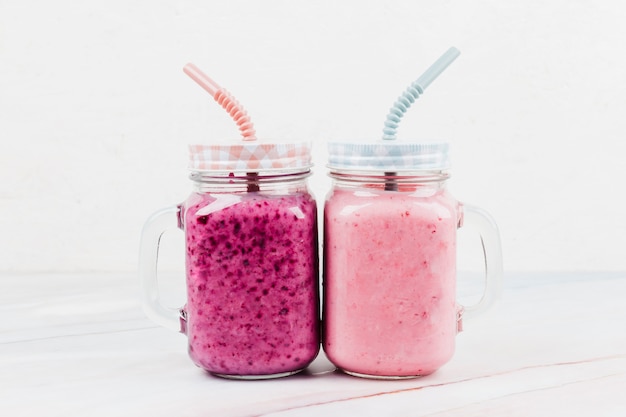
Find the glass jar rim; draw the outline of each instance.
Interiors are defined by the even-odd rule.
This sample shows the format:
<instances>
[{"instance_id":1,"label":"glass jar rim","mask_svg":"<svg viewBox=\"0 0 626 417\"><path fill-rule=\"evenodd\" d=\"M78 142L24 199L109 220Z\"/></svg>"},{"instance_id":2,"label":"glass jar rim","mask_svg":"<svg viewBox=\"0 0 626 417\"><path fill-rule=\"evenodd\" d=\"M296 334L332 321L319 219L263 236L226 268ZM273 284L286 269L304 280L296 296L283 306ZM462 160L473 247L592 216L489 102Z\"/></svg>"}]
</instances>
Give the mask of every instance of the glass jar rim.
<instances>
[{"instance_id":1,"label":"glass jar rim","mask_svg":"<svg viewBox=\"0 0 626 417\"><path fill-rule=\"evenodd\" d=\"M217 182L221 183L225 181L234 182L247 182L251 180L262 182L274 182L298 180L304 179L313 174L310 169L298 168L300 169L287 169L267 171L251 172L247 172L239 170L231 171L192 170L189 177L192 181L199 182Z\"/></svg>"},{"instance_id":2,"label":"glass jar rim","mask_svg":"<svg viewBox=\"0 0 626 417\"><path fill-rule=\"evenodd\" d=\"M448 180L451 176L449 170L431 170L396 172L370 171L352 171L340 169L333 169L328 174L332 179L340 181L360 183L373 183L393 181L399 183L415 183L442 182Z\"/></svg>"}]
</instances>

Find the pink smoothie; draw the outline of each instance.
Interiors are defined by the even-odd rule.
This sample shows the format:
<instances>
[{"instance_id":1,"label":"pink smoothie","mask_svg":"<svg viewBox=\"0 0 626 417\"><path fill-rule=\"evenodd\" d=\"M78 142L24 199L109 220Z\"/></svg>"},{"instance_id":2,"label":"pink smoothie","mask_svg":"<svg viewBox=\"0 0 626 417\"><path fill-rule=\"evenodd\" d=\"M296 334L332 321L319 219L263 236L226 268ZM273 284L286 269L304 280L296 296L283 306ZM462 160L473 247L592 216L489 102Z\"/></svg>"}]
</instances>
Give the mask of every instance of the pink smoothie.
<instances>
[{"instance_id":1,"label":"pink smoothie","mask_svg":"<svg viewBox=\"0 0 626 417\"><path fill-rule=\"evenodd\" d=\"M189 354L197 365L213 373L236 376L272 375L304 369L315 357L319 349L319 317L317 233L316 228L316 204L309 194L303 193L284 196L269 196L256 193L247 193L242 195L196 194L188 200L184 218L187 246L187 286L188 292L186 332L189 339Z\"/></svg>"},{"instance_id":2,"label":"pink smoothie","mask_svg":"<svg viewBox=\"0 0 626 417\"><path fill-rule=\"evenodd\" d=\"M335 189L329 197L325 205L324 336L324 348L330 360L341 369L355 373L376 376L413 376L430 374L450 359L453 353L456 330L455 282L456 232L458 221L457 203L447 192L434 188L427 191L419 188L408 192L394 192L377 189Z\"/></svg>"}]
</instances>

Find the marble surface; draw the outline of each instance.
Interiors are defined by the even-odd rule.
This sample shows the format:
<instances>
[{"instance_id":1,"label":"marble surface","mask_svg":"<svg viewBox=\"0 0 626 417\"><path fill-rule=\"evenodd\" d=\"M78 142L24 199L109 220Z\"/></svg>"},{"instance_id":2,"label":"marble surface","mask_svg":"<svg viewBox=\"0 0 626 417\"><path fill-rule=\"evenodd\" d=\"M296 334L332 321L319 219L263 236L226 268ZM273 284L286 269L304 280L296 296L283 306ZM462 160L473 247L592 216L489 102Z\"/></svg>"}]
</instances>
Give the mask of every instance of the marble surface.
<instances>
[{"instance_id":1,"label":"marble surface","mask_svg":"<svg viewBox=\"0 0 626 417\"><path fill-rule=\"evenodd\" d=\"M265 381L231 381L210 376L194 366L187 357L185 337L153 324L145 317L139 305L137 278L131 274L0 274L0 416L325 416L555 416L626 416L626 273L586 273L507 274L501 301L485 315L465 324L465 331L457 336L457 351L452 361L431 376L406 381L380 381L355 378L335 371L321 355L307 371L294 377Z\"/></svg>"}]
</instances>

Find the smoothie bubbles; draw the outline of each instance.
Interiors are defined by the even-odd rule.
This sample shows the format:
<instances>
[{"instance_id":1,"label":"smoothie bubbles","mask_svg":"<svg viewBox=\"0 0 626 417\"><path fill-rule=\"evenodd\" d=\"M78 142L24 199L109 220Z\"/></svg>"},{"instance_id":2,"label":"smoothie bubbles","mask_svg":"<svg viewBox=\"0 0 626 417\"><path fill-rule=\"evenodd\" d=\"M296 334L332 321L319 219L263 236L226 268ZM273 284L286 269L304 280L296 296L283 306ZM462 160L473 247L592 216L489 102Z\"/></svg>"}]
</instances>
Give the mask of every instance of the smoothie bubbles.
<instances>
[{"instance_id":1,"label":"smoothie bubbles","mask_svg":"<svg viewBox=\"0 0 626 417\"><path fill-rule=\"evenodd\" d=\"M193 191L183 204L156 212L147 222L143 232L140 257L140 274L143 283L145 311L154 321L187 334L189 355L196 365L217 376L244 379L263 379L290 375L304 369L318 354L320 344L319 325L318 260L316 204L307 186L311 165L310 143L292 142L277 143L258 140L248 115L232 96L190 63L184 69L187 74L211 94L238 124L243 138L239 141L190 145L189 165ZM187 303L182 309L170 309L160 304L156 278L156 262L159 238L165 229L177 225L185 232Z\"/></svg>"},{"instance_id":2,"label":"smoothie bubbles","mask_svg":"<svg viewBox=\"0 0 626 417\"><path fill-rule=\"evenodd\" d=\"M449 148L447 144L396 140L396 128L405 111L433 80L459 55L458 49L451 48L405 91L394 104L385 123L382 139L377 141L329 142L329 167L333 185L325 203L324 216L324 279L323 346L328 357L338 368L352 375L375 378L407 378L428 375L449 361L453 355L456 334L462 329L462 318L486 310L497 295L502 271L500 242L497 228L490 216L480 209L460 204L446 191L446 181L449 176ZM463 307L456 303L456 231L461 225L472 226L479 231L483 244L486 268L486 283L483 296L478 305Z\"/></svg>"}]
</instances>

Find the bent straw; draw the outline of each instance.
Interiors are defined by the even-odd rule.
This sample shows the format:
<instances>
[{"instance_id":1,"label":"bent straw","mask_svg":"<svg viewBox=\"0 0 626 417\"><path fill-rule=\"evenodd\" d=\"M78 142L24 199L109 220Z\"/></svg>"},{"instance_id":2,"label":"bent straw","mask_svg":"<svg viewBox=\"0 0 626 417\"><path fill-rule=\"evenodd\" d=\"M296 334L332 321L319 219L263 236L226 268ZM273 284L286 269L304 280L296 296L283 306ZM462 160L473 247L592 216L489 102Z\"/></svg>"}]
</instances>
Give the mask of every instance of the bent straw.
<instances>
[{"instance_id":1,"label":"bent straw","mask_svg":"<svg viewBox=\"0 0 626 417\"><path fill-rule=\"evenodd\" d=\"M437 77L460 55L460 51L452 46L416 80L408 87L402 95L398 98L389 111L387 118L384 124L383 135L383 140L395 140L397 127L401 119L412 104Z\"/></svg>"},{"instance_id":2,"label":"bent straw","mask_svg":"<svg viewBox=\"0 0 626 417\"><path fill-rule=\"evenodd\" d=\"M209 93L215 100L219 104L226 110L238 126L244 141L257 141L256 133L250 118L247 113L237 100L232 95L199 69L194 63L188 63L183 67L183 71L193 80ZM257 178L258 172L248 172L247 192L256 192L260 190Z\"/></svg>"},{"instance_id":3,"label":"bent straw","mask_svg":"<svg viewBox=\"0 0 626 417\"><path fill-rule=\"evenodd\" d=\"M413 82L395 102L389 111L384 126L382 140L396 140L396 132L399 124L402 118L408 109L432 82L460 55L460 51L452 46L420 76L417 80ZM385 181L385 190L396 191L398 188L397 182L389 177L396 176L396 172L385 172L385 177L388 177Z\"/></svg>"},{"instance_id":4,"label":"bent straw","mask_svg":"<svg viewBox=\"0 0 626 417\"><path fill-rule=\"evenodd\" d=\"M209 93L215 100L219 104L226 110L238 126L244 141L253 141L257 139L255 130L248 114L236 99L232 95L204 73L196 66L192 63L187 63L182 70L193 80Z\"/></svg>"}]
</instances>

